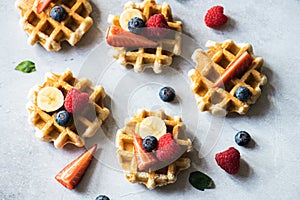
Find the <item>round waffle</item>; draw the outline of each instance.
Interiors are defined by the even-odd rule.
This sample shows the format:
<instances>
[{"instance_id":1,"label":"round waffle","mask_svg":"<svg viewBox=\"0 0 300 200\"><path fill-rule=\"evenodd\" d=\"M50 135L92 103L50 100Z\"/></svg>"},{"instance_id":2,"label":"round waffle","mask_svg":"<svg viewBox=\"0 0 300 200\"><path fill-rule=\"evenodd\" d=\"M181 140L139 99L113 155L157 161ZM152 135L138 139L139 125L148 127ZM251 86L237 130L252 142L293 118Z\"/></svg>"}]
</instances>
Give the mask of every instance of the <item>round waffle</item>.
<instances>
[{"instance_id":1,"label":"round waffle","mask_svg":"<svg viewBox=\"0 0 300 200\"><path fill-rule=\"evenodd\" d=\"M182 170L186 169L190 167L190 159L185 156L185 152L189 152L192 148L192 144L191 140L187 138L183 130L183 124L180 117L177 116L173 117L167 115L162 111L157 112L153 112L145 110L141 110L134 115L131 119L131 121L126 124L125 128L118 130L116 138L117 153L122 168L125 172L125 176L128 181L132 183L140 183L146 185L146 187L150 189L154 189L155 187L162 186L173 183L176 181L178 173ZM166 123L167 131L172 133L173 137L177 144L181 146L182 154L176 160L171 163L163 163L165 164L155 170L147 169L149 170L140 171L138 168L137 161L134 151L133 136L136 127L141 121L150 116L155 116L160 118Z\"/></svg>"}]
</instances>

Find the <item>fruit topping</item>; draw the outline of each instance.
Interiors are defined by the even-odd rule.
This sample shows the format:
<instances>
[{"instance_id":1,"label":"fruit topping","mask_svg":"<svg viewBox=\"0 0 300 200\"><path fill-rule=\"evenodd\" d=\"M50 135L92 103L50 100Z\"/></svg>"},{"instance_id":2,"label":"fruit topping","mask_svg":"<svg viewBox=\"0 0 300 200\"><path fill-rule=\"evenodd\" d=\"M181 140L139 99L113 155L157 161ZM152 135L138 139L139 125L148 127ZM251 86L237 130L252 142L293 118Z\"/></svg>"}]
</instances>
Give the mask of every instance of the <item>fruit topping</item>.
<instances>
[{"instance_id":1,"label":"fruit topping","mask_svg":"<svg viewBox=\"0 0 300 200\"><path fill-rule=\"evenodd\" d=\"M94 200L111 200L105 195L100 195Z\"/></svg>"},{"instance_id":2,"label":"fruit topping","mask_svg":"<svg viewBox=\"0 0 300 200\"><path fill-rule=\"evenodd\" d=\"M159 14L154 14L154 15L150 17L146 23L147 30L147 34L149 37L162 38L167 34L170 32L168 31L169 27L167 21L164 16L165 15Z\"/></svg>"},{"instance_id":3,"label":"fruit topping","mask_svg":"<svg viewBox=\"0 0 300 200\"><path fill-rule=\"evenodd\" d=\"M40 90L37 96L37 104L40 109L46 112L52 112L57 110L64 105L64 98L63 94L60 90L55 87L53 87L47 86Z\"/></svg>"},{"instance_id":4,"label":"fruit topping","mask_svg":"<svg viewBox=\"0 0 300 200\"><path fill-rule=\"evenodd\" d=\"M158 162L154 155L152 153L148 153L143 147L142 145L143 141L143 139L139 136L135 134L133 137L134 151L137 163L138 170L143 171L148 169L155 165Z\"/></svg>"},{"instance_id":5,"label":"fruit topping","mask_svg":"<svg viewBox=\"0 0 300 200\"><path fill-rule=\"evenodd\" d=\"M175 90L173 88L169 87L164 87L160 90L159 95L162 101L166 102L170 102L174 100L176 95L175 94Z\"/></svg>"},{"instance_id":6,"label":"fruit topping","mask_svg":"<svg viewBox=\"0 0 300 200\"><path fill-rule=\"evenodd\" d=\"M71 88L68 92L66 97L65 100L64 104L65 108L68 112L73 114L74 113L81 111L87 104L89 100L89 96L87 93L83 93L80 91L74 88Z\"/></svg>"},{"instance_id":7,"label":"fruit topping","mask_svg":"<svg viewBox=\"0 0 300 200\"><path fill-rule=\"evenodd\" d=\"M129 31L136 34L140 34L143 27L144 29L145 25L145 21L144 23L143 19L136 17L132 18L128 23L128 27Z\"/></svg>"},{"instance_id":8,"label":"fruit topping","mask_svg":"<svg viewBox=\"0 0 300 200\"><path fill-rule=\"evenodd\" d=\"M133 18L138 17L136 18L144 19L143 15L141 11L137 9L127 9L123 11L123 12L120 16L119 22L122 29L128 31L129 31L128 27L129 21Z\"/></svg>"},{"instance_id":9,"label":"fruit topping","mask_svg":"<svg viewBox=\"0 0 300 200\"><path fill-rule=\"evenodd\" d=\"M51 2L53 0L40 0L37 6L37 13L39 14L45 10Z\"/></svg>"},{"instance_id":10,"label":"fruit topping","mask_svg":"<svg viewBox=\"0 0 300 200\"><path fill-rule=\"evenodd\" d=\"M239 87L238 87L235 93L236 98L240 100L241 101L247 101L252 95L251 91L246 87L245 86L241 86Z\"/></svg>"},{"instance_id":11,"label":"fruit topping","mask_svg":"<svg viewBox=\"0 0 300 200\"><path fill-rule=\"evenodd\" d=\"M50 12L50 17L55 20L59 22L63 21L67 16L67 13L65 9L61 6L56 6L52 8Z\"/></svg>"},{"instance_id":12,"label":"fruit topping","mask_svg":"<svg viewBox=\"0 0 300 200\"><path fill-rule=\"evenodd\" d=\"M156 149L156 148L158 144L158 140L153 136L146 136L143 140L142 145L144 149L148 152L151 152Z\"/></svg>"},{"instance_id":13,"label":"fruit topping","mask_svg":"<svg viewBox=\"0 0 300 200\"><path fill-rule=\"evenodd\" d=\"M233 147L231 147L226 150L215 155L215 159L218 165L229 174L236 174L238 171L240 167L240 154L238 150Z\"/></svg>"},{"instance_id":14,"label":"fruit topping","mask_svg":"<svg viewBox=\"0 0 300 200\"><path fill-rule=\"evenodd\" d=\"M235 136L235 141L238 145L243 146L247 145L251 140L251 137L248 132L244 131L239 131Z\"/></svg>"},{"instance_id":15,"label":"fruit topping","mask_svg":"<svg viewBox=\"0 0 300 200\"><path fill-rule=\"evenodd\" d=\"M158 145L156 153L156 157L161 161L166 161L164 162L171 161L172 161L180 156L180 147L175 141L173 138L173 136L171 133L167 133L161 137L160 138L158 142Z\"/></svg>"},{"instance_id":16,"label":"fruit topping","mask_svg":"<svg viewBox=\"0 0 300 200\"><path fill-rule=\"evenodd\" d=\"M245 52L241 55L235 60L230 63L223 73L217 80L213 85L213 87L219 87L225 84L230 80L233 78L241 75L250 67L253 60L253 59L249 53L247 52Z\"/></svg>"},{"instance_id":17,"label":"fruit topping","mask_svg":"<svg viewBox=\"0 0 300 200\"><path fill-rule=\"evenodd\" d=\"M96 143L95 145L90 148L90 149L86 151L81 155L73 161L70 163L55 176L55 179L67 188L71 190L75 188L82 178L91 162L93 157L93 153L96 151L97 147Z\"/></svg>"},{"instance_id":18,"label":"fruit topping","mask_svg":"<svg viewBox=\"0 0 300 200\"><path fill-rule=\"evenodd\" d=\"M115 47L128 47L139 48L153 48L158 46L158 44L157 43L142 36L138 35L135 34L128 31L126 31L116 26L112 26L108 28L106 35L106 40L109 45Z\"/></svg>"},{"instance_id":19,"label":"fruit topping","mask_svg":"<svg viewBox=\"0 0 300 200\"><path fill-rule=\"evenodd\" d=\"M147 136L153 136L158 139L163 135L166 134L167 128L164 121L160 118L155 116L149 116L141 121L141 123L136 126L136 128L135 132L139 134L142 138L145 138Z\"/></svg>"},{"instance_id":20,"label":"fruit topping","mask_svg":"<svg viewBox=\"0 0 300 200\"><path fill-rule=\"evenodd\" d=\"M211 8L207 11L207 12L204 19L205 23L208 27L213 28L218 27L224 25L227 21L228 20L227 16L223 14L224 8L221 6L215 6Z\"/></svg>"},{"instance_id":21,"label":"fruit topping","mask_svg":"<svg viewBox=\"0 0 300 200\"><path fill-rule=\"evenodd\" d=\"M69 124L71 117L71 116L66 110L63 110L59 111L56 115L56 121L58 125L63 126L67 126Z\"/></svg>"}]
</instances>

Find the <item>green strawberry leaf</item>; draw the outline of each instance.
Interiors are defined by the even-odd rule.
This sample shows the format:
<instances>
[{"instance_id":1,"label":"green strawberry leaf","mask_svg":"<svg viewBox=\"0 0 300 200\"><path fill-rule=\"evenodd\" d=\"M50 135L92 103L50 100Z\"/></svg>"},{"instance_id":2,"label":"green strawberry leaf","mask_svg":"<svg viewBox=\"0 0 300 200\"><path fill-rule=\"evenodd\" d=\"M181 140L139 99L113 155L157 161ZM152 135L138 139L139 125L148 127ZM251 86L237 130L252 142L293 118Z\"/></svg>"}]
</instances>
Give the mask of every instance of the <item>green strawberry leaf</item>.
<instances>
[{"instance_id":1,"label":"green strawberry leaf","mask_svg":"<svg viewBox=\"0 0 300 200\"><path fill-rule=\"evenodd\" d=\"M208 189L213 187L214 185L213 181L210 177L203 173L199 171L195 171L195 172L190 173L189 180L190 184L194 187L199 190L204 191L204 189Z\"/></svg>"},{"instance_id":2,"label":"green strawberry leaf","mask_svg":"<svg viewBox=\"0 0 300 200\"><path fill-rule=\"evenodd\" d=\"M16 70L26 73L29 73L37 71L36 70L35 65L36 64L31 61L27 60L26 60L22 62L17 65L15 69Z\"/></svg>"}]
</instances>

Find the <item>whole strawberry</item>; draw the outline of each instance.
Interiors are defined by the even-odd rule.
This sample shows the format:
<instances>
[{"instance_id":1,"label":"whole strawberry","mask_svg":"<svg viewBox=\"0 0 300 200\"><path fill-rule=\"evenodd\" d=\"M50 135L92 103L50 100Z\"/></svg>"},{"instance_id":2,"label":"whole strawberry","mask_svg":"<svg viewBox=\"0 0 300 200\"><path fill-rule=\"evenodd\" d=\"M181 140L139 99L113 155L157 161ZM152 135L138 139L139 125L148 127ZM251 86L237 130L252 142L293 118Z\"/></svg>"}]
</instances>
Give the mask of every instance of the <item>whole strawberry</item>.
<instances>
[{"instance_id":1,"label":"whole strawberry","mask_svg":"<svg viewBox=\"0 0 300 200\"><path fill-rule=\"evenodd\" d=\"M211 8L207 11L207 12L204 19L205 23L208 27L213 28L224 25L227 21L228 20L227 16L223 14L223 10L225 9L221 6L215 6Z\"/></svg>"},{"instance_id":2,"label":"whole strawberry","mask_svg":"<svg viewBox=\"0 0 300 200\"><path fill-rule=\"evenodd\" d=\"M146 23L147 31L147 36L151 37L162 38L168 34L168 31L169 27L167 21L164 16L165 15L160 14L156 14L152 16L151 16Z\"/></svg>"},{"instance_id":3,"label":"whole strawberry","mask_svg":"<svg viewBox=\"0 0 300 200\"><path fill-rule=\"evenodd\" d=\"M156 152L156 157L161 161L166 161L164 162L171 161L172 161L178 157L181 151L181 149L179 145L177 144L173 138L173 135L170 133L166 133L165 135L161 136L158 142L158 144Z\"/></svg>"},{"instance_id":4,"label":"whole strawberry","mask_svg":"<svg viewBox=\"0 0 300 200\"><path fill-rule=\"evenodd\" d=\"M68 92L66 97L65 100L64 104L65 108L68 112L73 114L82 110L87 104L89 100L89 95L86 93L84 93L74 88L71 88Z\"/></svg>"},{"instance_id":5,"label":"whole strawberry","mask_svg":"<svg viewBox=\"0 0 300 200\"><path fill-rule=\"evenodd\" d=\"M215 159L218 165L228 173L231 174L236 174L238 171L240 167L240 154L238 150L233 147L231 147L226 150L215 155Z\"/></svg>"}]
</instances>

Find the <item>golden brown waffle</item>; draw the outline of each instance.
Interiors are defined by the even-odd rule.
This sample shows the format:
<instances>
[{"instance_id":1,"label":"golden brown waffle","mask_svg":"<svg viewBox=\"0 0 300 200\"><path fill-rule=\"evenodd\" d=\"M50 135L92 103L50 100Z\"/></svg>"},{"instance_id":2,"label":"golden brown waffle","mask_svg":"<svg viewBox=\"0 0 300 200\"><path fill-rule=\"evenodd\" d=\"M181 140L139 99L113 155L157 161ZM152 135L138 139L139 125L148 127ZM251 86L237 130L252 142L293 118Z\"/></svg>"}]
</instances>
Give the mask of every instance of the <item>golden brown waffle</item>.
<instances>
[{"instance_id":1,"label":"golden brown waffle","mask_svg":"<svg viewBox=\"0 0 300 200\"><path fill-rule=\"evenodd\" d=\"M104 105L104 99L106 95L103 86L94 86L88 79L79 79L75 78L70 70L68 70L60 75L52 73L47 74L45 82L41 85L33 87L29 94L31 101L26 105L30 116L30 121L36 128L36 136L42 140L42 141L49 142L53 141L56 148L62 148L69 143L81 147L84 145L84 138L92 137L100 127L105 119L107 118L110 112ZM80 113L73 115L73 121L68 127L64 127L57 124L55 118L56 112L48 113L40 109L37 105L37 95L41 89L48 86L55 87L62 91L63 95L65 96L71 88L75 88L81 91L89 94L89 103Z\"/></svg>"},{"instance_id":2,"label":"golden brown waffle","mask_svg":"<svg viewBox=\"0 0 300 200\"><path fill-rule=\"evenodd\" d=\"M129 2L124 6L124 10L129 9L137 9L141 11L146 21L154 14L163 14L165 17L171 30L173 30L174 34L173 38L168 38L159 40L159 46L153 49L143 48L139 48L135 51L129 51L125 48L114 48L116 52L114 56L123 67L125 67L128 65L133 67L135 72L142 72L146 68L153 68L155 73L162 73L162 66L170 66L172 63L172 59L173 55L180 55L181 51L181 43L182 21L174 21L171 10L170 5L166 3L160 4L156 4L155 0L146 0L138 3ZM108 22L116 26L120 27L119 20L120 16L109 15Z\"/></svg>"},{"instance_id":3,"label":"golden brown waffle","mask_svg":"<svg viewBox=\"0 0 300 200\"><path fill-rule=\"evenodd\" d=\"M21 13L21 18L20 22L23 28L29 36L28 39L28 44L33 45L36 43L40 43L43 47L49 51L57 51L61 49L61 41L67 41L70 45L74 46L82 37L89 29L92 26L93 22L92 18L89 16L92 11L92 8L88 0L53 0L50 4L42 13L38 14L36 9L38 4L39 0L17 0L16 5L20 9ZM60 5L65 9L68 14L67 18L61 22L56 21L50 17L50 12L52 8L57 5Z\"/></svg>"},{"instance_id":4,"label":"golden brown waffle","mask_svg":"<svg viewBox=\"0 0 300 200\"><path fill-rule=\"evenodd\" d=\"M140 183L145 184L147 188L152 189L156 187L162 186L173 183L176 181L178 173L182 170L186 169L190 167L190 159L184 156L184 153L191 151L192 147L192 143L190 139L187 138L183 130L182 131L183 124L180 117L177 116L173 117L167 115L162 111L157 112L153 112L142 110L138 112L132 117L130 122L127 123L124 129L118 130L116 138L117 154L122 168L125 172L125 176L128 181L132 183ZM164 120L167 127L167 131L172 133L175 141L182 147L183 151L182 150L183 155L172 163L168 165L164 164L162 168L155 171L147 170L149 171L139 171L137 165L136 159L134 155L133 134L136 127L141 121L150 116L156 116Z\"/></svg>"},{"instance_id":5,"label":"golden brown waffle","mask_svg":"<svg viewBox=\"0 0 300 200\"><path fill-rule=\"evenodd\" d=\"M206 45L210 48L205 52L199 49L193 53L192 58L197 64L196 68L189 72L189 76L192 81L192 89L195 94L198 106L201 111L209 111L214 114L224 116L229 112L235 112L241 114L245 114L248 110L250 105L256 102L261 93L261 86L265 84L267 80L266 76L261 72L263 64L263 59L259 57L255 57L253 53L252 46L249 44L236 44L231 40L227 40L221 43L217 43L210 41ZM211 87L214 83L224 71L228 65L245 52L246 50L252 57L254 59L251 65L245 73L240 77L236 77L225 83L224 87L215 88ZM252 95L250 99L245 102L241 101L235 97L235 93L238 87L245 86L251 91Z\"/></svg>"}]
</instances>

